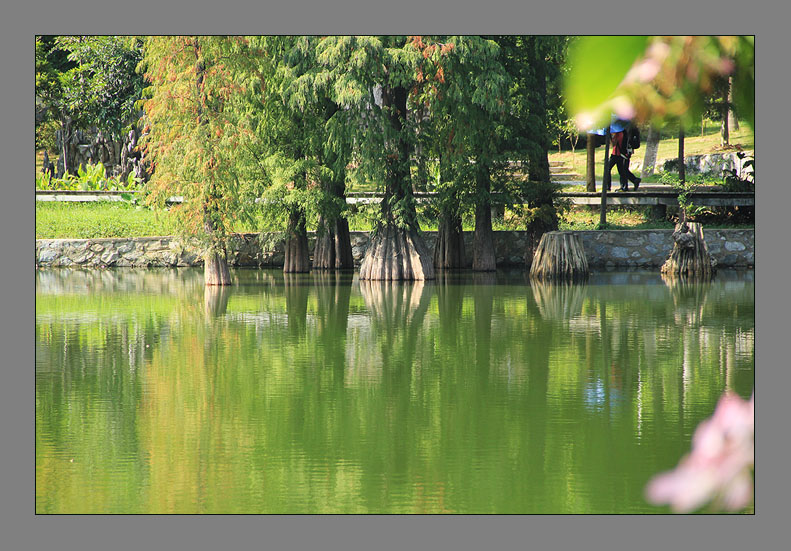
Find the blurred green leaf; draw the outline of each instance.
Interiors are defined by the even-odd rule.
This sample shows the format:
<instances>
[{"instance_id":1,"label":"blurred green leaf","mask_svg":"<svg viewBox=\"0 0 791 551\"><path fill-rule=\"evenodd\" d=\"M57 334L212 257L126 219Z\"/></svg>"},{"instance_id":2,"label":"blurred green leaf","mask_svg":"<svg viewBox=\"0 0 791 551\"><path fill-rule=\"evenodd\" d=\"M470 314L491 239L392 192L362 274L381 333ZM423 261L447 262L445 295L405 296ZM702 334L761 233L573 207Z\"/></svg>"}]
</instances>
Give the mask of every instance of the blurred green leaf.
<instances>
[{"instance_id":1,"label":"blurred green leaf","mask_svg":"<svg viewBox=\"0 0 791 551\"><path fill-rule=\"evenodd\" d=\"M565 86L568 105L573 114L578 114L594 111L610 98L638 57L645 52L648 36L584 36L573 42L569 49L569 62L571 69L567 77Z\"/></svg>"},{"instance_id":2,"label":"blurred green leaf","mask_svg":"<svg viewBox=\"0 0 791 551\"><path fill-rule=\"evenodd\" d=\"M736 69L733 78L733 100L738 114L746 119L753 130L755 130L755 87L754 64L754 37L750 36L744 36L739 38L739 45L736 56Z\"/></svg>"}]
</instances>

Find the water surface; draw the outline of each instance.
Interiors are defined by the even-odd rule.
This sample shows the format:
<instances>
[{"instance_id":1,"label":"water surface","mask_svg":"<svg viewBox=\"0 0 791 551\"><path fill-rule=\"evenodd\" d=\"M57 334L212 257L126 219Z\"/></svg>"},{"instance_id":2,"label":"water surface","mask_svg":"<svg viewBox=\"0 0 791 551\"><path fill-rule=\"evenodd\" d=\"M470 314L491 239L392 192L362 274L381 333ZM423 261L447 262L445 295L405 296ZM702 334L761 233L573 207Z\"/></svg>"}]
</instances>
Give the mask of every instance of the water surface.
<instances>
[{"instance_id":1,"label":"water surface","mask_svg":"<svg viewBox=\"0 0 791 551\"><path fill-rule=\"evenodd\" d=\"M695 425L710 415L719 396L727 387L748 398L754 385L754 271L720 272L710 284L665 283L656 272L595 273L585 285L531 285L523 273L452 274L427 283L360 282L353 275L313 274L284 276L279 270L234 270L234 287L204 290L201 269L49 270L36 271L36 510L40 513L625 513L666 512L644 502L643 487L652 474L672 467L687 450Z\"/></svg>"}]
</instances>

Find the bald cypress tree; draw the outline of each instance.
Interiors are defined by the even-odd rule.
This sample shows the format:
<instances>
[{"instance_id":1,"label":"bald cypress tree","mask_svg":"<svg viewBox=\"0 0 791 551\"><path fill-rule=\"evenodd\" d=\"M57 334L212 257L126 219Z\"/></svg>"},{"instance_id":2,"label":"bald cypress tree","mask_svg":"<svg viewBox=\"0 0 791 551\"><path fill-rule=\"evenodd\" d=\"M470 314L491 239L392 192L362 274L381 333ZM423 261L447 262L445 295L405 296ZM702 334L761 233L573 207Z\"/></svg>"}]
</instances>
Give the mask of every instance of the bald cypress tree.
<instances>
[{"instance_id":1,"label":"bald cypress tree","mask_svg":"<svg viewBox=\"0 0 791 551\"><path fill-rule=\"evenodd\" d=\"M242 192L233 154L241 138L233 113L227 106L232 97L240 88L234 77L233 61L244 58L245 43L239 39L228 37L173 36L148 38L145 45L144 63L146 80L150 83L144 107L149 129L145 142L146 153L151 160L154 172L150 182L150 200L163 206L168 198L175 195L184 198L182 203L169 209L176 217L183 234L199 238L204 249L205 285L229 285L230 281L226 249L228 236L235 222L245 217L247 201L241 200Z\"/></svg>"},{"instance_id":2,"label":"bald cypress tree","mask_svg":"<svg viewBox=\"0 0 791 551\"><path fill-rule=\"evenodd\" d=\"M413 92L414 101L427 115L422 121L421 136L428 136L421 151L435 160L434 179L430 188L438 194L433 206L437 213L439 233L434 258L435 266L443 268L457 268L464 265L465 254L462 236L462 213L475 208L476 221L473 251L473 269L495 269L491 221L490 186L491 174L498 162L498 128L507 109L509 81L499 58L499 48L494 41L475 36L422 36L411 38L413 44L422 54L418 69L417 84Z\"/></svg>"},{"instance_id":3,"label":"bald cypress tree","mask_svg":"<svg viewBox=\"0 0 791 551\"><path fill-rule=\"evenodd\" d=\"M548 157L548 151L550 143L548 117L548 93L559 94L560 68L565 59L568 37L562 36L499 36L494 38L500 47L504 66L511 80L508 116L504 124L501 148L509 158L520 166L518 175L511 175L508 187L511 194L518 196L523 205L518 208L529 236L529 240L525 253L526 264L530 265L535 251L544 233L558 229L558 198L559 186L550 180Z\"/></svg>"},{"instance_id":4,"label":"bald cypress tree","mask_svg":"<svg viewBox=\"0 0 791 551\"><path fill-rule=\"evenodd\" d=\"M301 113L306 123L304 129L307 133L304 138L306 154L312 158L320 169L315 175L319 186L316 207L318 216L316 245L314 250L313 265L314 269L350 269L354 268L349 231L349 226L346 216L347 207L345 194L347 167L351 159L351 151L354 135L349 130L354 121L350 120L348 109L343 109L333 98L329 86L330 81L322 79L324 69L316 60L320 37L296 37L291 40L290 47L283 60L282 96L285 103L292 111Z\"/></svg>"},{"instance_id":5,"label":"bald cypress tree","mask_svg":"<svg viewBox=\"0 0 791 551\"><path fill-rule=\"evenodd\" d=\"M431 255L420 234L410 172L410 154L415 144L415 127L408 116L409 96L417 83L417 69L421 54L406 37L369 37L335 36L316 40L315 45L316 71L310 75L312 83L326 91L327 98L336 104L343 113L344 125L337 128L353 146L353 153L359 165L357 169L362 177L376 183L384 192L376 230L361 265L360 279L430 279L434 277L434 267Z\"/></svg>"}]
</instances>

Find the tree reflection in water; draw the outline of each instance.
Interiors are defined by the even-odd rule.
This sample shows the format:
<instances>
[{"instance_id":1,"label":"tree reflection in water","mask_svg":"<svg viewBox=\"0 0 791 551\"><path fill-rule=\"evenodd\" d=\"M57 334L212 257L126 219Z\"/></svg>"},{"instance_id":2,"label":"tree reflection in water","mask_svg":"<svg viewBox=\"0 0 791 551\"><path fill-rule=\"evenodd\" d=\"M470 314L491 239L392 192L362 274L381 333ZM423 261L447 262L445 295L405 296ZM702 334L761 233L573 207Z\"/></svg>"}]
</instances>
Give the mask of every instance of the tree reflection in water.
<instances>
[{"instance_id":1,"label":"tree reflection in water","mask_svg":"<svg viewBox=\"0 0 791 551\"><path fill-rule=\"evenodd\" d=\"M708 415L725 387L748 397L754 382L754 284L747 276L720 274L709 288L667 286L657 274L596 274L582 286L529 285L522 273L444 274L432 282L361 282L349 274L326 272L285 277L279 270L235 270L232 288L203 287L200 276L181 280L172 272L132 274L121 270L98 276L41 273L36 294L36 507L38 512L515 512L644 512L656 510L646 504L641 491L650 475L669 468L686 452L690 431Z\"/></svg>"}]
</instances>

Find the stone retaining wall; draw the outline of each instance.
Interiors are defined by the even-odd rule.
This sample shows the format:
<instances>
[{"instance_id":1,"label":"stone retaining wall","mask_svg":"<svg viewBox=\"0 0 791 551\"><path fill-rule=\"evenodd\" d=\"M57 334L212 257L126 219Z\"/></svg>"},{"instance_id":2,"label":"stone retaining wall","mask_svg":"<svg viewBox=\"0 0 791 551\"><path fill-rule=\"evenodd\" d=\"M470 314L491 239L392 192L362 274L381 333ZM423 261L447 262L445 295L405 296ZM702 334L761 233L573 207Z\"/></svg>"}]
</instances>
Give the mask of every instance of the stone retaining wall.
<instances>
[{"instance_id":1,"label":"stone retaining wall","mask_svg":"<svg viewBox=\"0 0 791 551\"><path fill-rule=\"evenodd\" d=\"M735 169L739 172L745 172L744 164L755 156L754 150L746 151L744 158L739 158L737 152L718 153L684 156L685 169L687 174L708 174L722 179L724 170ZM655 164L657 172L673 172L678 173L678 158L658 159ZM638 153L631 159L630 168L632 172L637 173L642 170L644 155Z\"/></svg>"},{"instance_id":2,"label":"stone retaining wall","mask_svg":"<svg viewBox=\"0 0 791 551\"><path fill-rule=\"evenodd\" d=\"M146 237L142 238L64 239L36 239L36 266L112 267L197 266L203 263L198 246L173 237ZM579 231L589 264L593 268L618 267L659 267L664 263L672 247L671 230L615 230L611 231ZM754 229L707 230L703 228L708 248L721 268L754 266L755 258ZM229 250L229 262L235 266L282 266L284 258L283 243L263 245L257 234L243 234L235 237ZM527 235L523 231L494 231L495 250L498 266L523 266ZM356 264L360 262L368 243L368 232L351 232L353 254ZM472 232L465 232L464 236L468 267L471 264ZM436 232L424 232L429 249L433 249L436 239ZM310 234L309 245L313 249L315 236Z\"/></svg>"}]
</instances>

